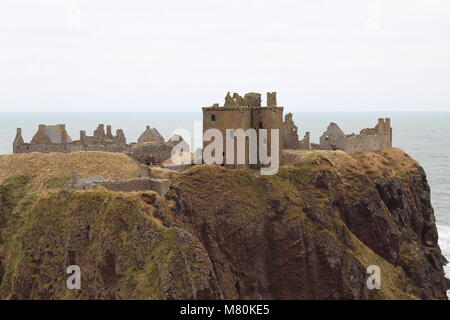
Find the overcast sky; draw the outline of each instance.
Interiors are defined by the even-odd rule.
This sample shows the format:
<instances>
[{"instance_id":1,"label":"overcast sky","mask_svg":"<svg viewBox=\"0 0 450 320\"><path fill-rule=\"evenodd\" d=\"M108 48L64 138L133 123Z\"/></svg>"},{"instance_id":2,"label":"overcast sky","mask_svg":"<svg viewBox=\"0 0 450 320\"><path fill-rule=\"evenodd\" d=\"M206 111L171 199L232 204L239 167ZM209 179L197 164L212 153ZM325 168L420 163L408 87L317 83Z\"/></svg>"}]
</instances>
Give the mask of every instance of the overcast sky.
<instances>
[{"instance_id":1,"label":"overcast sky","mask_svg":"<svg viewBox=\"0 0 450 320\"><path fill-rule=\"evenodd\" d=\"M450 110L450 0L388 0L384 1L346 0L281 0L273 1L251 0L120 0L0 0L0 111L34 110L39 111L121 111L138 110L145 111L194 110L222 101L227 91L245 92L254 91L263 93L264 99L266 91L278 91L278 102L291 111L348 110Z\"/></svg>"}]
</instances>

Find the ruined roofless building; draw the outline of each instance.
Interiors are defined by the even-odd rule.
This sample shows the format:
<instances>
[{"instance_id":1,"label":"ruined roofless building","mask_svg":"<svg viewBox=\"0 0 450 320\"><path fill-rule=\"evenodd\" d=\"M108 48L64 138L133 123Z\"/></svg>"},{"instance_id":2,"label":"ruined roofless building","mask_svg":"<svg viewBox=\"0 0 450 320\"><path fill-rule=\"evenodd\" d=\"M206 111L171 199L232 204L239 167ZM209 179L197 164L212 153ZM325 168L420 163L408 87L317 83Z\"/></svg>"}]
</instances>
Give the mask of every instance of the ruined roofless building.
<instances>
[{"instance_id":1,"label":"ruined roofless building","mask_svg":"<svg viewBox=\"0 0 450 320\"><path fill-rule=\"evenodd\" d=\"M225 103L223 107L216 104L210 107L206 107L202 108L203 114L203 132L209 129L219 129L222 133L224 139L223 144L223 162L225 165L226 145L226 129L241 129L246 130L252 128L257 130L257 139L259 139L258 129L268 129L267 141L266 141L270 155L271 138L270 129L279 129L279 151L280 161L283 148L283 136L282 132L283 124L283 107L277 106L276 92L267 93L267 107L261 106L261 94L257 93L248 93L243 97L236 93L232 95L228 92L225 98ZM234 160L236 165L237 157L237 143L235 140L234 147ZM248 139L246 139L246 164L248 164ZM209 141L203 141L203 150L211 142Z\"/></svg>"},{"instance_id":2,"label":"ruined roofless building","mask_svg":"<svg viewBox=\"0 0 450 320\"><path fill-rule=\"evenodd\" d=\"M66 153L80 151L94 151L121 152L125 150L128 146L126 142L126 138L122 129L117 129L115 137L112 133L110 124L105 128L103 124L98 125L92 136L87 136L85 131L80 131L80 140L73 141L67 133L64 124L52 125L46 125L40 124L36 133L33 137L30 143L25 143L22 134L21 128L17 128L16 136L13 143L13 153L22 153L41 152L43 153L58 152Z\"/></svg>"},{"instance_id":3,"label":"ruined roofless building","mask_svg":"<svg viewBox=\"0 0 450 320\"><path fill-rule=\"evenodd\" d=\"M143 143L150 142L163 143L165 142L163 137L162 136L158 131L156 128L151 128L150 126L146 126L146 130L142 133L140 137L138 138L137 143Z\"/></svg>"},{"instance_id":4,"label":"ruined roofless building","mask_svg":"<svg viewBox=\"0 0 450 320\"><path fill-rule=\"evenodd\" d=\"M331 123L324 134L320 138L320 149L329 150L342 150L350 154L354 154L360 152L376 152L382 149L392 147L392 131L390 118L379 118L377 125L373 128L362 129L359 135L351 134L346 135L339 127L336 123Z\"/></svg>"},{"instance_id":5,"label":"ruined roofless building","mask_svg":"<svg viewBox=\"0 0 450 320\"><path fill-rule=\"evenodd\" d=\"M66 145L72 143L71 139L67 133L64 124L50 125L46 125L40 124L37 131L33 137L30 143L25 143L22 136L22 132L21 128L17 128L16 135L13 144L13 153L45 152L64 152L66 149Z\"/></svg>"}]
</instances>

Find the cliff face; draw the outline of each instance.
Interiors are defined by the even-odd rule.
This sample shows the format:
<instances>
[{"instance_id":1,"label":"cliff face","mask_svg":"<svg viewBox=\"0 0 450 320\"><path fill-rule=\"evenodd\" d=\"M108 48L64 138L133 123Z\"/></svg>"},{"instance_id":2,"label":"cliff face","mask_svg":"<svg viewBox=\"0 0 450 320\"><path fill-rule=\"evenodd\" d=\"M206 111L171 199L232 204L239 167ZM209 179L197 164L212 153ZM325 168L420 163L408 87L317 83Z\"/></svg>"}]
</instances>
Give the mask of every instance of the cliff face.
<instances>
[{"instance_id":1,"label":"cliff face","mask_svg":"<svg viewBox=\"0 0 450 320\"><path fill-rule=\"evenodd\" d=\"M89 192L54 190L41 195L29 194L27 190L28 177L15 177L3 182L0 188L0 230L2 236L0 258L0 298L36 299L40 298L173 299L445 299L446 282L442 266L445 261L437 244L437 234L427 181L422 168L398 148L352 157L340 152L286 152L283 166L276 176L261 176L249 170L231 170L216 166L197 166L173 178L173 183L165 201L152 193L143 198L141 193L124 194L98 190ZM82 290L66 289L66 267L72 264L80 265L82 274ZM381 271L381 290L368 290L366 284L368 265L378 265Z\"/></svg>"}]
</instances>

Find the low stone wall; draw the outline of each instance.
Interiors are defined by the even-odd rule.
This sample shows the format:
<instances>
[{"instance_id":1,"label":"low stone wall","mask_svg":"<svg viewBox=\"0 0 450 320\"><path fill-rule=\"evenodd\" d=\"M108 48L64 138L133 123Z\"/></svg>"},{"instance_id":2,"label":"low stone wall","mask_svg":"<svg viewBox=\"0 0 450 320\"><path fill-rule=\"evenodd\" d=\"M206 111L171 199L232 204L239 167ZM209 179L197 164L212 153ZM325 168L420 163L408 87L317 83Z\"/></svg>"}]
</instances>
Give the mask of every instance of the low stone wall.
<instances>
[{"instance_id":1,"label":"low stone wall","mask_svg":"<svg viewBox=\"0 0 450 320\"><path fill-rule=\"evenodd\" d=\"M172 145L165 143L155 143L149 142L135 145L123 152L127 155L142 164L149 165L153 165L162 164L163 162L171 157Z\"/></svg>"},{"instance_id":2,"label":"low stone wall","mask_svg":"<svg viewBox=\"0 0 450 320\"><path fill-rule=\"evenodd\" d=\"M51 143L53 144L35 144L25 143L18 146L14 146L13 153L33 153L31 152L50 153L55 152L62 153L68 153L82 151L92 151L115 152L122 152L127 149L127 145L114 144L96 145L83 145L77 142L62 144Z\"/></svg>"},{"instance_id":3,"label":"low stone wall","mask_svg":"<svg viewBox=\"0 0 450 320\"><path fill-rule=\"evenodd\" d=\"M80 183L76 185L72 184L69 188L77 190L90 190L97 186L101 186L111 191L124 192L150 191L149 190L157 192L163 198L167 192L170 188L171 180L167 179L138 178L137 178L133 179L121 180L96 181L94 182Z\"/></svg>"}]
</instances>

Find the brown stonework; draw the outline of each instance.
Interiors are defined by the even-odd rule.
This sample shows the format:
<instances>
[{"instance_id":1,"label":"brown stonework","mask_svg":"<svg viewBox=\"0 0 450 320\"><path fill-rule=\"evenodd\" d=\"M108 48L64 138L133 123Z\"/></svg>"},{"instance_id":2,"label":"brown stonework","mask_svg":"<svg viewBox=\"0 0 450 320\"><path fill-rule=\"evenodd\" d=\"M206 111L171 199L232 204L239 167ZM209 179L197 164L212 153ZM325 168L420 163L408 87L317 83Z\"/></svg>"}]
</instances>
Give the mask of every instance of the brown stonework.
<instances>
[{"instance_id":1,"label":"brown stonework","mask_svg":"<svg viewBox=\"0 0 450 320\"><path fill-rule=\"evenodd\" d=\"M293 113L289 113L285 115L285 116L283 124L283 134L284 148L287 149L299 149L300 146L299 141L298 132L298 128L295 124L293 120Z\"/></svg>"},{"instance_id":2,"label":"brown stonework","mask_svg":"<svg viewBox=\"0 0 450 320\"><path fill-rule=\"evenodd\" d=\"M124 154L132 158L142 164L147 165L158 165L163 163L163 162L171 157L172 146L168 143L161 143L147 142L137 144L124 151Z\"/></svg>"},{"instance_id":3,"label":"brown stonework","mask_svg":"<svg viewBox=\"0 0 450 320\"><path fill-rule=\"evenodd\" d=\"M277 93L275 92L268 92L267 95L267 106L271 107L272 106L277 106L277 96L276 98Z\"/></svg>"},{"instance_id":4,"label":"brown stonework","mask_svg":"<svg viewBox=\"0 0 450 320\"><path fill-rule=\"evenodd\" d=\"M101 186L111 191L124 192L130 192L147 191L149 190L157 192L163 198L167 192L170 188L171 180L167 179L156 179L145 177L132 179L120 180L104 180L101 178L97 178L79 179L77 173L73 173L73 177L76 177L68 187L68 189L81 190L90 190L97 186Z\"/></svg>"},{"instance_id":5,"label":"brown stonework","mask_svg":"<svg viewBox=\"0 0 450 320\"><path fill-rule=\"evenodd\" d=\"M230 92L228 92L225 98L225 102L224 106L238 106L238 101L237 103L236 97L232 97L230 94Z\"/></svg>"},{"instance_id":6,"label":"brown stonework","mask_svg":"<svg viewBox=\"0 0 450 320\"><path fill-rule=\"evenodd\" d=\"M142 164L147 165L161 165L163 162L171 157L172 149L175 146L183 147L182 148L184 152L189 152L190 149L188 144L178 135L174 135L169 141L165 142L145 142L134 145L124 151L124 154L132 158Z\"/></svg>"},{"instance_id":7,"label":"brown stonework","mask_svg":"<svg viewBox=\"0 0 450 320\"><path fill-rule=\"evenodd\" d=\"M307 150L311 149L310 137L310 133L306 132L303 140L299 140L298 132L298 128L293 121L293 117L292 113L287 113L285 117L283 124L283 133L284 149L303 149Z\"/></svg>"},{"instance_id":8,"label":"brown stonework","mask_svg":"<svg viewBox=\"0 0 450 320\"><path fill-rule=\"evenodd\" d=\"M327 150L342 150L350 154L367 151L372 152L376 152L384 148L392 148L392 130L390 121L390 117L385 119L380 118L377 125L373 128L362 129L359 135L351 134L346 135L335 123L331 123L320 139L320 148Z\"/></svg>"},{"instance_id":9,"label":"brown stonework","mask_svg":"<svg viewBox=\"0 0 450 320\"><path fill-rule=\"evenodd\" d=\"M242 100L241 96L235 93L231 101L229 93L226 97L226 106L221 107L217 105L202 108L203 112L203 132L209 129L215 128L221 131L224 139L223 144L224 148L222 156L225 164L226 146L226 129L241 129L246 130L252 128L257 130L262 129L279 129L280 160L283 147L282 120L284 108L275 106L269 107L261 107L261 95L258 93L247 93ZM237 161L237 144L235 140L234 147L234 160ZM270 147L271 141L270 130L266 142ZM202 144L204 148L211 142L207 141ZM246 162L248 165L248 151L246 151ZM248 138L246 144L246 150L248 150Z\"/></svg>"},{"instance_id":10,"label":"brown stonework","mask_svg":"<svg viewBox=\"0 0 450 320\"><path fill-rule=\"evenodd\" d=\"M126 139L122 129L118 129L115 137L111 132L111 126L107 126L106 134L103 124L98 125L92 136L87 136L85 131L80 131L80 140L73 141L67 133L64 124L50 125L45 125L41 124L29 144L25 143L22 137L22 133L20 128L17 129L16 137L13 143L13 153L22 153L41 152L43 153L58 152L66 153L80 151L93 151L122 152L127 148Z\"/></svg>"},{"instance_id":11,"label":"brown stonework","mask_svg":"<svg viewBox=\"0 0 450 320\"><path fill-rule=\"evenodd\" d=\"M245 106L252 107L261 107L261 94L252 92L250 93L245 94L244 99Z\"/></svg>"},{"instance_id":12,"label":"brown stonework","mask_svg":"<svg viewBox=\"0 0 450 320\"><path fill-rule=\"evenodd\" d=\"M162 136L158 131L156 128L151 128L150 126L146 126L146 130L142 133L140 137L138 138L137 143L154 142L159 142L163 143L164 142L164 138Z\"/></svg>"}]
</instances>

